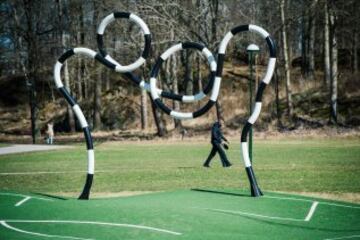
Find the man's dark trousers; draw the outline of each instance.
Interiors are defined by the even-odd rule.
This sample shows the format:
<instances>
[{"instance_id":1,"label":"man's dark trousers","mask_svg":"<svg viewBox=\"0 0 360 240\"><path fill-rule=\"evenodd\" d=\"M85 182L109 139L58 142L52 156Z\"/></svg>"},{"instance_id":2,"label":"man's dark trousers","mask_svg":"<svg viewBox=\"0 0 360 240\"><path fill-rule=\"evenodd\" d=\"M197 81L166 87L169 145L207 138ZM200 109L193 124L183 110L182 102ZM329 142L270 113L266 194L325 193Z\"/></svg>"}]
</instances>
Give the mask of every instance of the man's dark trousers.
<instances>
[{"instance_id":1,"label":"man's dark trousers","mask_svg":"<svg viewBox=\"0 0 360 240\"><path fill-rule=\"evenodd\" d=\"M210 162L212 159L216 154L217 151L219 153L222 164L223 167L227 167L231 166L231 164L228 160L227 158L224 150L220 144L216 142L212 142L213 147L207 159L204 164L204 166L209 166Z\"/></svg>"}]
</instances>

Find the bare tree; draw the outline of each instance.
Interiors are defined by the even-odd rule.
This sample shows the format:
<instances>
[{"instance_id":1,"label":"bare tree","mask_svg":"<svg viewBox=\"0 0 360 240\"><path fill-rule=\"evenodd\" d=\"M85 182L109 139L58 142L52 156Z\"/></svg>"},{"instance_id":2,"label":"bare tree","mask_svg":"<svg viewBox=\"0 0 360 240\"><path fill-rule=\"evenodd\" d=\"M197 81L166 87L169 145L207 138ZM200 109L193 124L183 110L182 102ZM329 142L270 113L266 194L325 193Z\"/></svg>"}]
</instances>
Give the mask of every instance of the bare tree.
<instances>
[{"instance_id":1,"label":"bare tree","mask_svg":"<svg viewBox=\"0 0 360 240\"><path fill-rule=\"evenodd\" d=\"M336 28L337 21L337 17L334 4L333 3L330 7L329 12L329 16L331 31L331 71L330 100L330 122L336 124L337 122L337 95L338 73L338 56L337 35L337 26Z\"/></svg>"},{"instance_id":2,"label":"bare tree","mask_svg":"<svg viewBox=\"0 0 360 240\"><path fill-rule=\"evenodd\" d=\"M352 52L353 56L353 70L354 74L357 74L358 72L358 64L359 66L358 59L358 42L359 38L358 37L359 33L356 31L354 31L353 34L353 48Z\"/></svg>"},{"instance_id":3,"label":"bare tree","mask_svg":"<svg viewBox=\"0 0 360 240\"><path fill-rule=\"evenodd\" d=\"M58 0L57 5L58 3L58 14L60 26L60 34L62 46L64 50L63 49L64 53L69 47L69 34L68 29L67 29L69 25L68 22L68 17L69 19L67 8L67 0ZM67 116L69 128L71 132L75 132L75 120L73 111L70 105L67 105ZM65 62L63 67L64 79L64 85L67 90L71 95L70 82L69 71L67 62Z\"/></svg>"},{"instance_id":4,"label":"bare tree","mask_svg":"<svg viewBox=\"0 0 360 240\"><path fill-rule=\"evenodd\" d=\"M314 80L315 68L315 43L316 23L316 16L315 14L318 1L319 0L312 0L309 11L309 40L308 55L309 59L308 64L308 76L310 80Z\"/></svg>"},{"instance_id":5,"label":"bare tree","mask_svg":"<svg viewBox=\"0 0 360 240\"><path fill-rule=\"evenodd\" d=\"M286 86L286 90L287 110L288 116L292 117L293 113L292 95L291 86L291 76L288 51L287 34L286 24L285 15L285 0L280 0L280 10L281 18L282 26L281 24L282 40L283 51L284 63L285 72Z\"/></svg>"},{"instance_id":6,"label":"bare tree","mask_svg":"<svg viewBox=\"0 0 360 240\"><path fill-rule=\"evenodd\" d=\"M326 0L324 2L324 78L326 89L329 89L330 87L331 76L330 61L330 36L329 15L328 4Z\"/></svg>"}]
</instances>

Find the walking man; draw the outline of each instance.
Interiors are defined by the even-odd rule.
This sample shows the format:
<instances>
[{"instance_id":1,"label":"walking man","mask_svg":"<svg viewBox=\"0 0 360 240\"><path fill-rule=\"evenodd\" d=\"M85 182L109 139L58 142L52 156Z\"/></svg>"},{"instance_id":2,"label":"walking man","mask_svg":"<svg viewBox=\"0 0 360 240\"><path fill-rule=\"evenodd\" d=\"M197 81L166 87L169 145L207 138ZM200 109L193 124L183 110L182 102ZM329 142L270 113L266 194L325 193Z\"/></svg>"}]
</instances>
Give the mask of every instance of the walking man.
<instances>
[{"instance_id":1,"label":"walking man","mask_svg":"<svg viewBox=\"0 0 360 240\"><path fill-rule=\"evenodd\" d=\"M204 162L203 166L205 167L209 167L209 165L212 159L216 154L218 151L222 164L223 167L228 167L232 166L228 159L222 146L222 143L224 146L224 148L228 149L228 144L227 146L228 141L223 135L221 130L221 126L220 122L215 122L212 127L211 132L211 140L212 148L210 153L206 161ZM224 140L227 143L223 143L223 141Z\"/></svg>"}]
</instances>

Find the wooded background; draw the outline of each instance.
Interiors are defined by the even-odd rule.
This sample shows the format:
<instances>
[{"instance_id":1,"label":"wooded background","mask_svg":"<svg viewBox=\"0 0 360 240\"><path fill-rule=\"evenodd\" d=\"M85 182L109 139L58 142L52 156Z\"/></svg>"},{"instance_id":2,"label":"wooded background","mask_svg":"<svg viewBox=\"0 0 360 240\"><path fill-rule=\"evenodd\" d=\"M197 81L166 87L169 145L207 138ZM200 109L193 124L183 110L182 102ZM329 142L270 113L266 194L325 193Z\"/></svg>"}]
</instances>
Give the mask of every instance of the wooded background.
<instances>
[{"instance_id":1,"label":"wooded background","mask_svg":"<svg viewBox=\"0 0 360 240\"><path fill-rule=\"evenodd\" d=\"M221 40L230 29L238 25L249 24L259 25L268 31L276 41L278 56L277 69L270 89L265 93L267 106L261 120L277 129L293 129L299 127L299 123L319 127L329 124L350 127L360 125L360 96L358 88L359 80L359 51L360 1L354 0L340 1L328 0L229 0L225 1L211 0L162 1L138 0L119 1L111 0L10 0L0 2L0 110L1 134L31 134L34 142L48 122L54 122L56 132L72 132L80 130L72 110L58 94L53 81L52 70L57 59L66 49L81 46L98 51L96 43L96 29L104 17L115 11L123 11L135 13L147 23L152 35L152 43L150 57L146 64L135 72L147 81L150 72L156 58L169 47L180 41L192 41L204 44L215 54ZM207 128L215 119L214 111L204 120L194 120L197 124L174 121L155 109L147 95L123 76L114 72L91 60L75 57L68 61L62 72L65 86L79 102L93 130L138 129L156 133L161 136L173 129ZM228 48L220 99L221 113L228 127L239 128L248 115L249 74L246 47L251 43L259 44L261 51L257 59L257 78L263 74L268 58L268 51L263 40L251 33L235 36ZM160 75L161 88L178 93L194 94L207 82L209 72L205 61L196 51L188 50L172 56L164 65ZM118 20L107 27L104 35L105 45L110 55L122 64L129 64L140 56L143 44L143 36L137 26L125 20ZM192 106L166 101L176 109L193 110L200 105Z\"/></svg>"}]
</instances>

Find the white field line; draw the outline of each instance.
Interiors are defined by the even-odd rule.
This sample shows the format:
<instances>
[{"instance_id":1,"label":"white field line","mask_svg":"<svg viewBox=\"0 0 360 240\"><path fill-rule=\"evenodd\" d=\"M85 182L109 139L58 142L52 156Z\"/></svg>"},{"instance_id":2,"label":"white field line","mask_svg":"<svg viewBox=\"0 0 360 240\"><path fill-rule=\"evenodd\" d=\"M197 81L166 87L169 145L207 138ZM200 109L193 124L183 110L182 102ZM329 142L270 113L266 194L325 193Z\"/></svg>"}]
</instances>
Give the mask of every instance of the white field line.
<instances>
[{"instance_id":1,"label":"white field line","mask_svg":"<svg viewBox=\"0 0 360 240\"><path fill-rule=\"evenodd\" d=\"M15 207L19 207L20 206L27 201L31 199L32 198L28 196L26 197L20 201L15 204Z\"/></svg>"},{"instance_id":2,"label":"white field line","mask_svg":"<svg viewBox=\"0 0 360 240\"><path fill-rule=\"evenodd\" d=\"M265 195L260 197L274 199L285 200L298 201L309 202L313 202L313 200L307 199L295 198L287 197L283 197L269 196Z\"/></svg>"},{"instance_id":3,"label":"white field line","mask_svg":"<svg viewBox=\"0 0 360 240\"><path fill-rule=\"evenodd\" d=\"M235 214L239 215L255 217L262 218L272 219L277 220L283 220L290 221L303 222L304 220L305 219L288 218L272 216L263 215L251 213L239 211L235 211L219 209L203 208L201 209L208 210L217 212L228 213Z\"/></svg>"},{"instance_id":4,"label":"white field line","mask_svg":"<svg viewBox=\"0 0 360 240\"><path fill-rule=\"evenodd\" d=\"M48 174L57 174L74 173L86 173L86 171L38 171L36 172L4 172L0 173L0 176L15 175L31 175Z\"/></svg>"},{"instance_id":5,"label":"white field line","mask_svg":"<svg viewBox=\"0 0 360 240\"><path fill-rule=\"evenodd\" d=\"M182 235L182 233L171 231L169 230L152 227L140 225L131 224L113 223L104 222L86 221L63 220L62 220L0 220L0 222L9 223L46 223L73 224L86 224L90 225L107 226L120 227L133 228L145 230L152 231L160 232L175 235Z\"/></svg>"},{"instance_id":6,"label":"white field line","mask_svg":"<svg viewBox=\"0 0 360 240\"><path fill-rule=\"evenodd\" d=\"M94 240L92 239L81 238L69 236L54 235L51 235L34 232L27 231L17 228L13 227L6 223L6 221L0 221L0 224L6 228L7 228L14 231L26 234L37 236L53 238L62 238L66 239L81 240Z\"/></svg>"},{"instance_id":7,"label":"white field line","mask_svg":"<svg viewBox=\"0 0 360 240\"><path fill-rule=\"evenodd\" d=\"M305 219L289 218L273 216L264 215L246 212L238 211L226 210L222 209L200 208L202 209L225 213L229 213L246 216L256 217L270 219L278 220L295 221L300 222L304 221L306 222L310 221L314 213L319 202L315 201L314 201Z\"/></svg>"},{"instance_id":8,"label":"white field line","mask_svg":"<svg viewBox=\"0 0 360 240\"><path fill-rule=\"evenodd\" d=\"M33 175L50 174L59 174L76 173L87 173L87 171L81 170L75 170L73 171L44 171L26 172L0 172L0 176L20 175ZM97 170L96 173L114 172L116 172L116 170Z\"/></svg>"},{"instance_id":9,"label":"white field line","mask_svg":"<svg viewBox=\"0 0 360 240\"><path fill-rule=\"evenodd\" d=\"M309 199L294 198L288 197L284 197L268 196L264 195L266 196L262 196L262 198L267 198L283 200L299 201L308 202L313 202L313 200ZM360 209L360 206L353 206L341 204L328 202L322 201L318 201L319 204L324 205L340 207L356 209Z\"/></svg>"},{"instance_id":10,"label":"white field line","mask_svg":"<svg viewBox=\"0 0 360 240\"><path fill-rule=\"evenodd\" d=\"M13 193L6 193L0 192L0 197L1 195L6 196L12 196L21 197L25 198L30 197L33 199L48 201L53 201L53 199L49 199L33 196L29 196L21 194Z\"/></svg>"},{"instance_id":11,"label":"white field line","mask_svg":"<svg viewBox=\"0 0 360 240\"><path fill-rule=\"evenodd\" d=\"M334 240L347 239L356 238L360 238L360 235L350 235L352 236L348 236L333 238L328 238L323 240Z\"/></svg>"},{"instance_id":12,"label":"white field line","mask_svg":"<svg viewBox=\"0 0 360 240\"><path fill-rule=\"evenodd\" d=\"M314 201L304 221L310 221L315 211L317 206L318 206L319 202L315 201Z\"/></svg>"}]
</instances>

